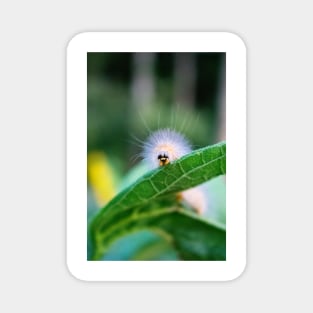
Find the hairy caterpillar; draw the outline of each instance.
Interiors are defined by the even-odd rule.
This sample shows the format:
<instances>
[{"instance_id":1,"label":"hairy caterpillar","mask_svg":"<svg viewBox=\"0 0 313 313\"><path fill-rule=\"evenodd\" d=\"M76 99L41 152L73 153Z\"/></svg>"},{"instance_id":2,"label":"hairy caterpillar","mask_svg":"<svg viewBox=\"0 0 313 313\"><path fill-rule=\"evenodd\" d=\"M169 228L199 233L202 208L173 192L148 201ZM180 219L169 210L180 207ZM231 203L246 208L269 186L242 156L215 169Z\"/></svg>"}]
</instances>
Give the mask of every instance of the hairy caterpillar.
<instances>
[{"instance_id":1,"label":"hairy caterpillar","mask_svg":"<svg viewBox=\"0 0 313 313\"><path fill-rule=\"evenodd\" d=\"M187 139L181 134L168 128L164 129L158 130L150 134L143 146L142 156L151 169L161 166L165 166L171 162L178 159L192 151L191 146ZM184 191L178 194L178 198L186 202L190 206L199 214L203 214L207 207L207 199L202 186L198 186Z\"/></svg>"}]
</instances>

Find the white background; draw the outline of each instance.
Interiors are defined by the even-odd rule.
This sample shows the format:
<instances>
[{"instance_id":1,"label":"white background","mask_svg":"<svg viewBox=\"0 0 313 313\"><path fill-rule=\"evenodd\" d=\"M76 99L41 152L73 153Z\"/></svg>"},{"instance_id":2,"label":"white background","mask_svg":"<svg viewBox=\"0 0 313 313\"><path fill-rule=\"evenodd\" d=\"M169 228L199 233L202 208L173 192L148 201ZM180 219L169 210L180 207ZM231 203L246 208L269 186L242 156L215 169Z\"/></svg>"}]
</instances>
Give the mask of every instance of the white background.
<instances>
[{"instance_id":1,"label":"white background","mask_svg":"<svg viewBox=\"0 0 313 313\"><path fill-rule=\"evenodd\" d=\"M1 144L0 163L0 178L1 298L0 307L2 312L56 312L60 311L89 312L95 311L122 312L128 311L141 312L227 312L237 310L251 312L278 311L311 312L312 258L312 116L312 73L313 69L312 24L310 2L263 1L259 2L243 1L194 1L183 5L181 1L157 1L105 2L89 1L84 5L76 1L58 2L29 1L1 3L0 14L1 55L0 62L0 140ZM225 283L88 283L78 281L68 273L65 263L65 68L66 44L73 35L79 32L96 30L159 30L230 31L238 34L245 40L248 51L248 206L248 255L246 271L238 280Z\"/></svg>"}]
</instances>

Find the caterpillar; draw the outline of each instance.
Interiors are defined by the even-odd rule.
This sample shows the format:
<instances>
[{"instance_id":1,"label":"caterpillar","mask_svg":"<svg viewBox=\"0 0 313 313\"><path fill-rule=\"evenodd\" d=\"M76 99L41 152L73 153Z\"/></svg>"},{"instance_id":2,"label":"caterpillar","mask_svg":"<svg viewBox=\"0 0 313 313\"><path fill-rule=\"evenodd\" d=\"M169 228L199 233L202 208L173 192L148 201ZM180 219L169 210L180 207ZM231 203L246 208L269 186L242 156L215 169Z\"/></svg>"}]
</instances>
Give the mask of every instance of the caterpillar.
<instances>
[{"instance_id":1,"label":"caterpillar","mask_svg":"<svg viewBox=\"0 0 313 313\"><path fill-rule=\"evenodd\" d=\"M151 133L143 145L142 156L149 167L151 169L166 165L193 151L191 145L187 139L180 133L169 128L168 128L155 131ZM199 214L203 214L207 208L207 198L202 185L178 193L177 198L186 203L191 207Z\"/></svg>"}]
</instances>

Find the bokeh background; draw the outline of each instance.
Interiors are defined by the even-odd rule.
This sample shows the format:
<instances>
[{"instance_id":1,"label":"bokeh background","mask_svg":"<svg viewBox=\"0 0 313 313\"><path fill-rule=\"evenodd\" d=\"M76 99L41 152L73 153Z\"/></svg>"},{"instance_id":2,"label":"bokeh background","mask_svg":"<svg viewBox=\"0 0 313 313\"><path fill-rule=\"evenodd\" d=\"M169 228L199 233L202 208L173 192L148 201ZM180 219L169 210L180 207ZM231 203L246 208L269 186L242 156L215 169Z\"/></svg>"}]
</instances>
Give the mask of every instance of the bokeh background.
<instances>
[{"instance_id":1,"label":"bokeh background","mask_svg":"<svg viewBox=\"0 0 313 313\"><path fill-rule=\"evenodd\" d=\"M189 140L195 149L212 144L226 139L225 97L226 81L226 53L94 53L87 53L88 115L87 128L88 170L88 221L113 197L148 170L140 158L141 142L145 140L150 132L159 128L170 127L182 132ZM179 258L169 244L157 235L148 231L143 231L123 237L114 244L104 260L175 260ZM204 217L226 225L226 186L225 177L217 177L206 184L210 205Z\"/></svg>"}]
</instances>

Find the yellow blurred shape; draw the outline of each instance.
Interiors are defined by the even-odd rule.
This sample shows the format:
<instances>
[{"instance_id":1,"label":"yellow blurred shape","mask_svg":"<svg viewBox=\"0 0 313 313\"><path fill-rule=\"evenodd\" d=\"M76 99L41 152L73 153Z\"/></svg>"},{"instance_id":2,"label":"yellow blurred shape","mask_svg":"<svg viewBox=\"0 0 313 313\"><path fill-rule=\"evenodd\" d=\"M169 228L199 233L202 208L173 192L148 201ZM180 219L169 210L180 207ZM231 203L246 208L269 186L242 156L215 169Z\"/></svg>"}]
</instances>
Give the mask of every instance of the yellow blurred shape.
<instances>
[{"instance_id":1,"label":"yellow blurred shape","mask_svg":"<svg viewBox=\"0 0 313 313\"><path fill-rule=\"evenodd\" d=\"M99 206L102 206L112 199L116 193L116 190L114 182L114 177L112 169L105 154L102 152L95 151L88 154L88 164L87 162L88 170L88 176L89 182L95 196L96 201Z\"/></svg>"}]
</instances>

